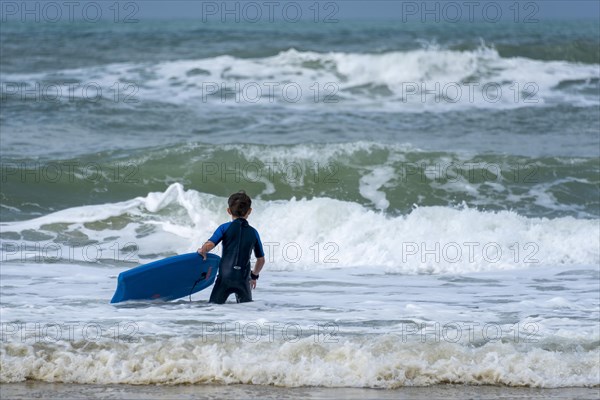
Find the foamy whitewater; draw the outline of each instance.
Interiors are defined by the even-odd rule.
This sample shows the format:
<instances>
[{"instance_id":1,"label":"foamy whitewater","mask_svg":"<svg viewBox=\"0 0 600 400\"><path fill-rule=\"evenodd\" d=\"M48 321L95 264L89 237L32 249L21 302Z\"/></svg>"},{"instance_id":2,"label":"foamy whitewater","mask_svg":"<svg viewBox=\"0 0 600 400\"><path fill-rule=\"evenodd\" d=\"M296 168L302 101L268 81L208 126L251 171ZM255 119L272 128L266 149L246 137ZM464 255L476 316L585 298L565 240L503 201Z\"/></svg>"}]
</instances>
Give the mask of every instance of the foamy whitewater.
<instances>
[{"instance_id":1,"label":"foamy whitewater","mask_svg":"<svg viewBox=\"0 0 600 400\"><path fill-rule=\"evenodd\" d=\"M599 233L595 220L527 218L510 211L497 213L439 207L418 208L406 216L391 217L355 204L322 198L284 202L257 201L251 220L263 235L268 264L252 304L220 306L207 305L208 291L171 303L136 303L114 306L107 303L116 285L116 275L131 263L194 250L226 216L222 205L226 200L175 185L162 192L120 203L72 208L25 222L6 223L2 230L26 237L30 231L47 238L40 241L3 241L3 305L3 323L2 382L15 382L32 379L54 382L101 383L245 383L304 386L394 387L443 383L494 384L552 387L597 385L600 370L598 344L598 242L590 239ZM51 238L63 235L86 241L89 245L57 245Z\"/></svg>"},{"instance_id":2,"label":"foamy whitewater","mask_svg":"<svg viewBox=\"0 0 600 400\"><path fill-rule=\"evenodd\" d=\"M7 74L8 81L25 83L58 79L74 82L83 82L90 76L94 78L94 94L111 102L114 92L96 93L96 87L109 88L116 82L144 82L142 86L123 89L123 95L138 99L167 102L197 107L218 103L234 106L272 105L297 106L341 109L360 106L378 110L409 112L431 112L477 108L499 109L540 106L565 102L575 105L598 105L598 98L588 91L594 88L600 76L597 66L561 61L540 61L523 58L502 59L496 50L482 44L477 49L468 51L451 51L432 46L425 49L377 54L364 54L333 52L326 53L306 52L290 49L270 57L246 59L225 55L212 58L156 63L121 63L91 68L68 69L47 74ZM88 91L73 91L72 96L89 96ZM561 81L569 83L560 88ZM34 90L31 84L27 89Z\"/></svg>"},{"instance_id":3,"label":"foamy whitewater","mask_svg":"<svg viewBox=\"0 0 600 400\"><path fill-rule=\"evenodd\" d=\"M2 155L0 199L0 383L33 381L90 384L251 384L290 387L396 388L450 383L543 388L600 387L600 182L598 120L600 74L599 25L593 21L558 21L535 24L461 24L439 25L380 23L269 25L204 25L197 21L164 20L125 24L47 24L34 27L2 22ZM141 264L196 250L227 217L226 197L243 188L254 198L250 223L260 232L267 258L251 304L208 305L209 289L172 302L134 301L110 305L120 273ZM81 92L86 85L102 91Z\"/></svg>"}]
</instances>

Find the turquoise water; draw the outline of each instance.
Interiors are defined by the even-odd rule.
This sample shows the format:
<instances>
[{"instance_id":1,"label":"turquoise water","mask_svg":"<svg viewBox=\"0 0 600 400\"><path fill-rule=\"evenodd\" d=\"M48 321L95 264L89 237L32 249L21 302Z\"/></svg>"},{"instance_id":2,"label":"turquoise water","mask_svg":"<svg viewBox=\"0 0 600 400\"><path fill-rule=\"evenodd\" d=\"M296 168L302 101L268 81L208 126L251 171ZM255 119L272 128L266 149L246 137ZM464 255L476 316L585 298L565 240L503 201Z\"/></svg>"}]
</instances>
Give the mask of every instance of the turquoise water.
<instances>
[{"instance_id":1,"label":"turquoise water","mask_svg":"<svg viewBox=\"0 0 600 400\"><path fill-rule=\"evenodd\" d=\"M179 182L222 197L242 185L266 200L324 196L353 202L395 214L408 212L413 205L473 206L488 210L514 210L526 216L598 216L598 87L599 82L598 23L557 21L534 24L445 24L341 22L337 24L224 24L195 21L143 21L136 24L3 24L2 46L3 220L17 220L76 205L120 201ZM388 199L381 204L363 189L368 181ZM231 168L239 172L228 177L222 174Z\"/></svg>"}]
</instances>

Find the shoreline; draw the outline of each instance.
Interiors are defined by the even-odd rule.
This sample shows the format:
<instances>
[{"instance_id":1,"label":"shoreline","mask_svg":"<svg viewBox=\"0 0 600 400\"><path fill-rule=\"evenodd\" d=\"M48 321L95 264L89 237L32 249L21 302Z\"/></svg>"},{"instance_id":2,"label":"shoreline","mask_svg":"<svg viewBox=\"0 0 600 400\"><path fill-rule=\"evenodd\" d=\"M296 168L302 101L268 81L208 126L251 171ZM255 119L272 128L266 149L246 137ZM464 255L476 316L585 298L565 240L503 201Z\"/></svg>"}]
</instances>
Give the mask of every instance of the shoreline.
<instances>
[{"instance_id":1,"label":"shoreline","mask_svg":"<svg viewBox=\"0 0 600 400\"><path fill-rule=\"evenodd\" d=\"M336 388L304 387L294 388L254 385L175 385L171 386L161 385L115 385L50 383L34 381L0 384L0 397L4 399L29 399L34 398L57 399L79 399L83 398L102 399L148 399L155 400L176 398L181 399L281 399L304 398L328 400L336 400L342 398L350 400L385 399L407 399L428 400L442 398L446 400L471 398L486 399L510 398L515 399L596 399L600 397L600 387L588 388L579 387L565 388L550 388L546 389L522 387L490 386L440 385L421 387L406 387L392 390L360 388Z\"/></svg>"}]
</instances>

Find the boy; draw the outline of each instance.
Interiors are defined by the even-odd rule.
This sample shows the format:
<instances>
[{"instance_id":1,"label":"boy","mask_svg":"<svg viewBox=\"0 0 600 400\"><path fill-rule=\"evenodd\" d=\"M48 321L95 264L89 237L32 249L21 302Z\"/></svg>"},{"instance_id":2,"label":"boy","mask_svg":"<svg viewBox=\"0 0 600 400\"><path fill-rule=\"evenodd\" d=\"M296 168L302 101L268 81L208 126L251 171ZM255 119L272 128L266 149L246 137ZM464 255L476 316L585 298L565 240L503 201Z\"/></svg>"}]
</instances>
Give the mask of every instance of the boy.
<instances>
[{"instance_id":1,"label":"boy","mask_svg":"<svg viewBox=\"0 0 600 400\"><path fill-rule=\"evenodd\" d=\"M222 255L217 278L210 297L209 303L224 304L231 293L235 293L237 302L240 303L252 301L251 289L255 288L259 274L265 263L263 247L257 231L247 223L247 218L252 211L250 198L243 190L229 196L227 212L232 217L232 221L222 224L202 247L197 251L206 260L206 253L210 251L222 241L223 243ZM257 259L255 265L254 271L251 271L250 257L252 250Z\"/></svg>"}]
</instances>

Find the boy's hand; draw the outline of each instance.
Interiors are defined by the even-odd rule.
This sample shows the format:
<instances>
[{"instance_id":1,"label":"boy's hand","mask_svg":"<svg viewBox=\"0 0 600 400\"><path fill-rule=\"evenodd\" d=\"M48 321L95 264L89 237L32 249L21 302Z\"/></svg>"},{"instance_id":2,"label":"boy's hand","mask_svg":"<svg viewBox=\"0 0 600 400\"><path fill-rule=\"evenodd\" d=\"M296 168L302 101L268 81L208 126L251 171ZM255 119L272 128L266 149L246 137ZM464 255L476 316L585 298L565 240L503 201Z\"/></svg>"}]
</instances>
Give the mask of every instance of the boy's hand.
<instances>
[{"instance_id":1,"label":"boy's hand","mask_svg":"<svg viewBox=\"0 0 600 400\"><path fill-rule=\"evenodd\" d=\"M197 253L203 257L203 261L207 259L207 255L205 255L215 247L215 244L210 241L207 241L202 247L197 250Z\"/></svg>"},{"instance_id":2,"label":"boy's hand","mask_svg":"<svg viewBox=\"0 0 600 400\"><path fill-rule=\"evenodd\" d=\"M252 289L255 289L256 287L257 282L256 280L252 280L252 278L250 281L250 285Z\"/></svg>"}]
</instances>

